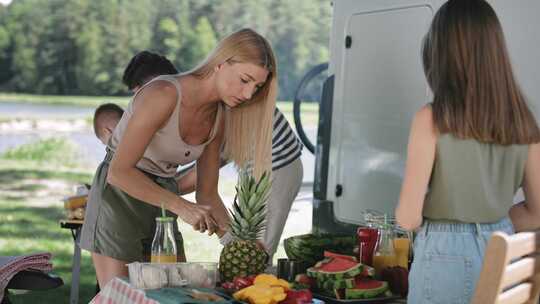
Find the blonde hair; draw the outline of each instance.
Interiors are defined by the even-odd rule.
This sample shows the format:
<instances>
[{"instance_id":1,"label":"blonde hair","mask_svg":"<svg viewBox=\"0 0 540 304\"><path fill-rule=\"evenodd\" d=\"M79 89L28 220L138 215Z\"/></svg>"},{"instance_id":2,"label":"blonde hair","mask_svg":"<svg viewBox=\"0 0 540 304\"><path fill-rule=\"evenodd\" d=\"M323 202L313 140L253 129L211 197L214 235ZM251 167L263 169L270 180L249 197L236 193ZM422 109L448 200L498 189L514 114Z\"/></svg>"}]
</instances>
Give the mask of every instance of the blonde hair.
<instances>
[{"instance_id":1,"label":"blonde hair","mask_svg":"<svg viewBox=\"0 0 540 304\"><path fill-rule=\"evenodd\" d=\"M266 39L251 29L242 29L229 35L219 42L217 46L202 63L187 73L198 78L206 78L214 72L215 67L226 62L233 63L251 63L262 67L268 70L269 74L265 83L253 96L248 102L236 107L227 109L225 117L225 140L224 153L226 158L232 160L238 168L244 168L249 165L253 165L254 174L258 178L266 171L270 171L271 163L272 127L277 91L277 72L276 61L271 46Z\"/></svg>"}]
</instances>

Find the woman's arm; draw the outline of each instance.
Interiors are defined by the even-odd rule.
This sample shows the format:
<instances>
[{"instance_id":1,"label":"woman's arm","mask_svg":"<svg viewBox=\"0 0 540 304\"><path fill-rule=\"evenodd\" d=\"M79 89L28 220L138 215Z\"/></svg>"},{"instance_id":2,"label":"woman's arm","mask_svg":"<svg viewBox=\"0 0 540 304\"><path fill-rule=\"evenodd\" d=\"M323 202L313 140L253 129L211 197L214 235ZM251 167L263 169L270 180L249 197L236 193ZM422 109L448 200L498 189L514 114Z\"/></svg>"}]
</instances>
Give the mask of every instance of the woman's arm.
<instances>
[{"instance_id":1,"label":"woman's arm","mask_svg":"<svg viewBox=\"0 0 540 304\"><path fill-rule=\"evenodd\" d=\"M509 215L516 231L534 230L540 228L540 143L530 145L529 149L528 156L525 168L525 174L523 184L523 189L525 200L522 202L513 206L510 210Z\"/></svg>"},{"instance_id":2,"label":"woman's arm","mask_svg":"<svg viewBox=\"0 0 540 304\"><path fill-rule=\"evenodd\" d=\"M425 196L428 186L435 158L435 153L437 137L433 123L431 106L424 106L415 116L412 123L409 139L405 175L401 190L399 203L396 209L396 220L401 227L407 230L413 230L419 227L422 223L422 212Z\"/></svg>"},{"instance_id":3,"label":"woman's arm","mask_svg":"<svg viewBox=\"0 0 540 304\"><path fill-rule=\"evenodd\" d=\"M196 200L198 204L211 207L211 214L218 224L218 229L217 233L220 238L228 229L229 219L229 215L218 193L218 184L220 164L220 153L224 135L224 123L221 121L218 132L213 140L205 148L201 156L197 161L196 172L197 185L196 186Z\"/></svg>"},{"instance_id":4,"label":"woman's arm","mask_svg":"<svg viewBox=\"0 0 540 304\"><path fill-rule=\"evenodd\" d=\"M146 148L159 128L167 122L176 105L177 94L175 89L171 84L164 82L157 82L147 87L137 95L134 101L134 112L128 123L124 134L118 146L109 168L107 182L121 189L133 197L158 207L162 202L167 209L179 215L180 218L189 224L194 225L202 221L207 222L207 229L215 228L215 222L212 218L207 207L203 206L198 206L185 200L173 193L159 186L138 169L136 165L143 156Z\"/></svg>"},{"instance_id":5,"label":"woman's arm","mask_svg":"<svg viewBox=\"0 0 540 304\"><path fill-rule=\"evenodd\" d=\"M196 167L193 167L189 169L190 170L177 180L178 190L179 188L179 193L182 195L188 194L193 192L196 190L197 176L197 172Z\"/></svg>"}]
</instances>

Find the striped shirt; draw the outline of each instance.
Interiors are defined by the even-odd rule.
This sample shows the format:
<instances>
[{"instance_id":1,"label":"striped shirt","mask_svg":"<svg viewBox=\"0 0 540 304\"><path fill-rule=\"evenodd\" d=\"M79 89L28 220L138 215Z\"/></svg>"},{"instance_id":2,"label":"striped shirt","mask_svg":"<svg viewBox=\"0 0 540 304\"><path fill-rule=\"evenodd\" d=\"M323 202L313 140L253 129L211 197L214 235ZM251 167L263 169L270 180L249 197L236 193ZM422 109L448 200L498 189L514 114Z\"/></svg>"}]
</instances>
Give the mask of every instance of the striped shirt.
<instances>
[{"instance_id":1,"label":"striped shirt","mask_svg":"<svg viewBox=\"0 0 540 304\"><path fill-rule=\"evenodd\" d=\"M275 171L289 164L301 156L301 152L303 146L286 119L280 110L276 107L275 109L273 123L272 146L272 170Z\"/></svg>"}]
</instances>

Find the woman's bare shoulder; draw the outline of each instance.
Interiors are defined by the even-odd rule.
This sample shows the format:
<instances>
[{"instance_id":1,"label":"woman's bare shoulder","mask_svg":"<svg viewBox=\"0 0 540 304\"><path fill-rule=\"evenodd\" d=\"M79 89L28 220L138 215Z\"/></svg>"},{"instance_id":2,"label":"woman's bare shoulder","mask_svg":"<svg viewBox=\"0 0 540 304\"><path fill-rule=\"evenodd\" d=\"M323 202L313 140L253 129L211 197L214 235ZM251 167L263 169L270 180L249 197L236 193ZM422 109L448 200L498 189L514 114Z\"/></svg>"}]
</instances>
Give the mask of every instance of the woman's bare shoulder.
<instances>
[{"instance_id":1,"label":"woman's bare shoulder","mask_svg":"<svg viewBox=\"0 0 540 304\"><path fill-rule=\"evenodd\" d=\"M155 109L162 108L173 109L176 103L178 97L178 93L175 86L171 83L167 81L162 81L158 80L153 82L142 88L140 92L138 92L134 99L134 106L137 107L143 105L142 107L149 107L151 108L155 107Z\"/></svg>"},{"instance_id":2,"label":"woman's bare shoulder","mask_svg":"<svg viewBox=\"0 0 540 304\"><path fill-rule=\"evenodd\" d=\"M426 104L416 112L413 121L413 128L420 132L425 133L424 132L431 135L436 136L436 129L434 123L433 116L433 112L431 104Z\"/></svg>"}]
</instances>

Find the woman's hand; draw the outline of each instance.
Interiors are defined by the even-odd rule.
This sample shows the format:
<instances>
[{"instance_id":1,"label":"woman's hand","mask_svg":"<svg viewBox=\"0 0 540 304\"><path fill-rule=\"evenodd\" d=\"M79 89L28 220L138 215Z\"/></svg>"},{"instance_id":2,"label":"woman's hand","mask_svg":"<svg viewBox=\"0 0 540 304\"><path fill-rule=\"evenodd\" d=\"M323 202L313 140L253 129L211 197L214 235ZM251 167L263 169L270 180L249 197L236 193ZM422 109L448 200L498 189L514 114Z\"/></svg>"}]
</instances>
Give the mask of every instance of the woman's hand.
<instances>
[{"instance_id":1,"label":"woman's hand","mask_svg":"<svg viewBox=\"0 0 540 304\"><path fill-rule=\"evenodd\" d=\"M187 202L181 202L182 205L179 210L174 211L183 221L191 225L196 230L202 233L208 231L211 236L218 228L218 226L211 214L210 207L208 206L195 204Z\"/></svg>"}]
</instances>

